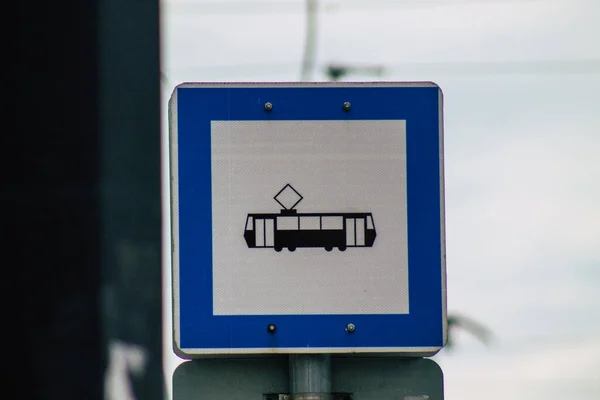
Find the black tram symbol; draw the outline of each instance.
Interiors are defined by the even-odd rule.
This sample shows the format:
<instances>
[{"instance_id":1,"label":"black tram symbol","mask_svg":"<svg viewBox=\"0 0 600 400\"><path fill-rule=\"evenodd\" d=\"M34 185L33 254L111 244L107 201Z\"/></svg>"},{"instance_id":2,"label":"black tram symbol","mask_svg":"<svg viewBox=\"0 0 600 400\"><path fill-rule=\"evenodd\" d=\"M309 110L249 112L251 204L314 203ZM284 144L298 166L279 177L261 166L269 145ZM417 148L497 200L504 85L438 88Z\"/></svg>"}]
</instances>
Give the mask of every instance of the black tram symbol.
<instances>
[{"instance_id":1,"label":"black tram symbol","mask_svg":"<svg viewBox=\"0 0 600 400\"><path fill-rule=\"evenodd\" d=\"M303 198L288 183L274 198L283 208L280 213L270 213L264 214L252 213L247 215L244 237L249 248L272 248L278 252L285 248L292 252L301 247L323 248L327 251L331 251L336 246L341 252L351 247L372 247L376 236L372 213L366 212L344 213L299 213L294 208ZM299 200L288 202L288 207L277 198L285 191L296 193Z\"/></svg>"}]
</instances>

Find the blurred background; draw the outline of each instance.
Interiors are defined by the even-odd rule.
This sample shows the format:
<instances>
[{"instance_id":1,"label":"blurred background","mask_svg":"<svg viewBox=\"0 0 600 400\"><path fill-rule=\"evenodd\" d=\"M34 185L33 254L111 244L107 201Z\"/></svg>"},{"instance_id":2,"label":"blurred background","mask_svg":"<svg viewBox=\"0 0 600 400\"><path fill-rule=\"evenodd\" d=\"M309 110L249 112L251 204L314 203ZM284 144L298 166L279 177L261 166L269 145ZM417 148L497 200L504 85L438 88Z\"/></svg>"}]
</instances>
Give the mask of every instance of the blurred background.
<instances>
[{"instance_id":1,"label":"blurred background","mask_svg":"<svg viewBox=\"0 0 600 400\"><path fill-rule=\"evenodd\" d=\"M450 346L434 357L445 374L445 395L448 400L593 399L600 393L600 34L600 2L590 0L163 0L161 4L163 127L163 179L168 182L168 99L179 82L253 81L435 81L444 91L446 214L448 308L453 321ZM173 370L183 361L172 352L169 205L164 201L164 365L169 395ZM170 198L167 186L163 198Z\"/></svg>"}]
</instances>

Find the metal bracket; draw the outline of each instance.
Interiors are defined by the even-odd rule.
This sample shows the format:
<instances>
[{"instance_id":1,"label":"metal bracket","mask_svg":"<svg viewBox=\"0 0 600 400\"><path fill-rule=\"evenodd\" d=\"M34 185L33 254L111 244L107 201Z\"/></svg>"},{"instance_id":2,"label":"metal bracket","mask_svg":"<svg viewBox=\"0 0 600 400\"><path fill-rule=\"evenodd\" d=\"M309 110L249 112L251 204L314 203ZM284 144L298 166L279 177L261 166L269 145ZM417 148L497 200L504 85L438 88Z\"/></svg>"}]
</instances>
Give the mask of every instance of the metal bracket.
<instances>
[{"instance_id":1,"label":"metal bracket","mask_svg":"<svg viewBox=\"0 0 600 400\"><path fill-rule=\"evenodd\" d=\"M278 393L274 394L263 394L262 399L265 400L353 400L353 393L333 393L330 395L320 395L316 393L314 394L297 394L293 395L284 393Z\"/></svg>"}]
</instances>

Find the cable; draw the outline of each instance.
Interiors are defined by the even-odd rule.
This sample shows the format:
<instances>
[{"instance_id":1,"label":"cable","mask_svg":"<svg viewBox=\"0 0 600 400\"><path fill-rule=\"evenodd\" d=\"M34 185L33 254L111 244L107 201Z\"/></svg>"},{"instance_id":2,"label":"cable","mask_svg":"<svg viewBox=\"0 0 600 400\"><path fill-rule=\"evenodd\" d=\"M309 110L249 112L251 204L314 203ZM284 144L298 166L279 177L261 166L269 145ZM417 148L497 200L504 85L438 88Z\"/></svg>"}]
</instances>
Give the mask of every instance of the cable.
<instances>
[{"instance_id":1,"label":"cable","mask_svg":"<svg viewBox=\"0 0 600 400\"><path fill-rule=\"evenodd\" d=\"M386 68L386 72L392 72L395 74L403 72L434 72L447 75L461 75L465 76L472 75L482 76L516 74L600 74L600 59L565 59L563 60L526 60L504 61L465 61L443 62L418 62L398 64Z\"/></svg>"},{"instance_id":2,"label":"cable","mask_svg":"<svg viewBox=\"0 0 600 400\"><path fill-rule=\"evenodd\" d=\"M195 17L198 14L222 14L226 15L237 14L241 15L252 14L274 14L288 13L299 14L304 12L304 4L300 2L274 1L259 1L252 0L248 1L221 1L183 2L167 2L163 1L161 11L181 13L184 14L194 14Z\"/></svg>"},{"instance_id":3,"label":"cable","mask_svg":"<svg viewBox=\"0 0 600 400\"><path fill-rule=\"evenodd\" d=\"M493 61L452 61L430 62L409 62L394 64L382 64L378 66L347 63L337 63L322 65L320 69L325 70L331 67L343 68L347 69L349 73L358 72L362 70L377 71L382 74L398 74L403 72L410 73L420 72L456 75L478 75L529 74L600 74L600 58L592 59L537 60ZM298 62L291 61L289 62L276 62L249 64L204 65L166 68L167 71L191 71L197 73L216 71L231 73L241 72L245 74L262 74L272 72L280 72L297 68Z\"/></svg>"},{"instance_id":4,"label":"cable","mask_svg":"<svg viewBox=\"0 0 600 400\"><path fill-rule=\"evenodd\" d=\"M162 11L190 14L220 14L229 15L236 14L240 15L251 14L276 14L289 13L300 14L304 13L304 4L300 1L291 2L287 1L250 0L246 1L238 0L234 1L206 1L194 2L188 1L184 2L176 1L172 2L162 1ZM358 9L391 8L425 8L470 5L501 4L521 4L538 2L546 4L552 1L561 1L559 0L368 0L346 0L333 2L323 2L324 13L348 11Z\"/></svg>"},{"instance_id":5,"label":"cable","mask_svg":"<svg viewBox=\"0 0 600 400\"><path fill-rule=\"evenodd\" d=\"M241 71L254 72L252 73L271 72L276 72L285 69L297 69L298 67L299 61L290 61L288 62L275 62L253 63L218 64L208 65L193 65L185 66L163 67L164 70L182 72L193 72L198 73L216 71L222 71L225 73L233 73Z\"/></svg>"}]
</instances>

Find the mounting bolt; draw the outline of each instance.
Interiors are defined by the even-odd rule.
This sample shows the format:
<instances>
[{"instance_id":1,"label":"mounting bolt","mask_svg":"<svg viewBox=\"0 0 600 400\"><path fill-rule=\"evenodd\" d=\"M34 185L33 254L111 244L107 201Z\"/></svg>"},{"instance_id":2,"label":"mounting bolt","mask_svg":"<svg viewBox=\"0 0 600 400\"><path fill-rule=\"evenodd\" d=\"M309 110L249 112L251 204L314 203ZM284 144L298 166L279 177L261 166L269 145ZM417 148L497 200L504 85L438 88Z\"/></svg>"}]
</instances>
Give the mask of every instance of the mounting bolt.
<instances>
[{"instance_id":1,"label":"mounting bolt","mask_svg":"<svg viewBox=\"0 0 600 400\"><path fill-rule=\"evenodd\" d=\"M345 102L344 102L342 107L345 112L350 111L351 107L351 103L347 101Z\"/></svg>"},{"instance_id":2,"label":"mounting bolt","mask_svg":"<svg viewBox=\"0 0 600 400\"><path fill-rule=\"evenodd\" d=\"M289 400L291 399L290 395L286 395L288 394L282 396L282 400Z\"/></svg>"},{"instance_id":3,"label":"mounting bolt","mask_svg":"<svg viewBox=\"0 0 600 400\"><path fill-rule=\"evenodd\" d=\"M346 327L345 331L346 330L348 332L354 332L356 328L354 324L353 323L349 323Z\"/></svg>"},{"instance_id":4,"label":"mounting bolt","mask_svg":"<svg viewBox=\"0 0 600 400\"><path fill-rule=\"evenodd\" d=\"M274 333L276 331L276 327L275 324L269 324L267 328L268 332L270 333Z\"/></svg>"},{"instance_id":5,"label":"mounting bolt","mask_svg":"<svg viewBox=\"0 0 600 400\"><path fill-rule=\"evenodd\" d=\"M272 111L273 107L272 103L268 102L266 103L265 103L264 107L265 111Z\"/></svg>"}]
</instances>

